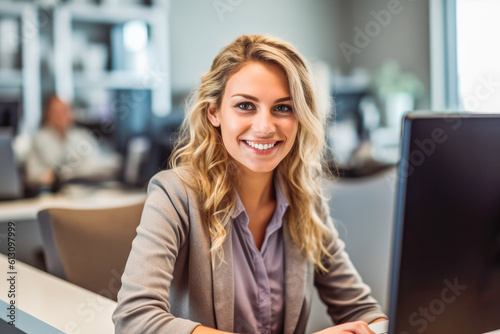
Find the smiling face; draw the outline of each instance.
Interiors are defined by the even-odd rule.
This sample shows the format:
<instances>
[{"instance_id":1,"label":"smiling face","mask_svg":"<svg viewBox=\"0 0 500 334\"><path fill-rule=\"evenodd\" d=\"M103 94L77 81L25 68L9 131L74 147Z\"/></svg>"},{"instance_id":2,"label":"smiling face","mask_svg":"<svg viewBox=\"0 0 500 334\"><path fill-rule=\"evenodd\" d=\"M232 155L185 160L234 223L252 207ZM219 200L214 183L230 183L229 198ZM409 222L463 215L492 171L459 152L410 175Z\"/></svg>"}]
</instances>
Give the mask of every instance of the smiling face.
<instances>
[{"instance_id":1,"label":"smiling face","mask_svg":"<svg viewBox=\"0 0 500 334\"><path fill-rule=\"evenodd\" d=\"M224 145L231 157L237 161L241 167L260 173L272 172L290 151L294 143L298 129L298 121L292 108L292 101L286 74L279 66L260 62L249 62L229 78L226 85L220 106L210 105L208 113L208 117L213 126L220 127Z\"/></svg>"}]
</instances>

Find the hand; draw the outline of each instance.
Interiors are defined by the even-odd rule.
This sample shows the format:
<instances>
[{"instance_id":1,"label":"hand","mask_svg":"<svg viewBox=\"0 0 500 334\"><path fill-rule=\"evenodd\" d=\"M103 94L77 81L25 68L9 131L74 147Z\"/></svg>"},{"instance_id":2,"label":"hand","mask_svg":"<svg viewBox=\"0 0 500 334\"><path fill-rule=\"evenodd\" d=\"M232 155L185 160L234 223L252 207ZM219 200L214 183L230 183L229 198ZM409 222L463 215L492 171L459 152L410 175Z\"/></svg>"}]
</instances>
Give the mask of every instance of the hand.
<instances>
[{"instance_id":1,"label":"hand","mask_svg":"<svg viewBox=\"0 0 500 334\"><path fill-rule=\"evenodd\" d=\"M362 321L352 322L346 323L332 327L326 329L314 334L376 334L370 330L367 323Z\"/></svg>"},{"instance_id":2,"label":"hand","mask_svg":"<svg viewBox=\"0 0 500 334\"><path fill-rule=\"evenodd\" d=\"M42 186L50 187L54 182L56 180L56 176L54 170L52 169L46 169L41 175L39 181Z\"/></svg>"},{"instance_id":3,"label":"hand","mask_svg":"<svg viewBox=\"0 0 500 334\"><path fill-rule=\"evenodd\" d=\"M232 333L226 332L206 327L199 325L192 331L192 333L190 334L218 334L216 333L224 334L222 333L229 334L234 334Z\"/></svg>"}]
</instances>

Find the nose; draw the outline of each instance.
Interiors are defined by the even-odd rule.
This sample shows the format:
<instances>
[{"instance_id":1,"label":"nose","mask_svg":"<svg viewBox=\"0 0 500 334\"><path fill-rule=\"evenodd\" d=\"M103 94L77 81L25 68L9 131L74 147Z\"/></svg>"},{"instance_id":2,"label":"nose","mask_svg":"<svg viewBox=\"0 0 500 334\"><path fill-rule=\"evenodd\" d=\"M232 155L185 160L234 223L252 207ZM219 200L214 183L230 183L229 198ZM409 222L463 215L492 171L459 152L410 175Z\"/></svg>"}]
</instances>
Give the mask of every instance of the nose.
<instances>
[{"instance_id":1,"label":"nose","mask_svg":"<svg viewBox=\"0 0 500 334\"><path fill-rule=\"evenodd\" d=\"M263 111L256 114L255 120L253 124L253 128L256 134L257 135L263 137L270 137L274 136L276 130L275 123L275 118L270 111Z\"/></svg>"}]
</instances>

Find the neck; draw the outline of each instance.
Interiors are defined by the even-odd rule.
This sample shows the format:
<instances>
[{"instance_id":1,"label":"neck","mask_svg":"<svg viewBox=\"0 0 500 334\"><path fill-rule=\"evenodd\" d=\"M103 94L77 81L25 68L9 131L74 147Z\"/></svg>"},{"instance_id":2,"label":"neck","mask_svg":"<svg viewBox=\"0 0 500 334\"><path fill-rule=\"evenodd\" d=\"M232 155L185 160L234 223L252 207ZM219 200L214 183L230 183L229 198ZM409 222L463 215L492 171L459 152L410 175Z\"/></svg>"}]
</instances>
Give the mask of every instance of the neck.
<instances>
[{"instance_id":1,"label":"neck","mask_svg":"<svg viewBox=\"0 0 500 334\"><path fill-rule=\"evenodd\" d=\"M274 171L263 173L257 173L250 170L245 167L241 166L240 171L240 179L236 187L239 196L246 210L255 210L263 206L268 204L275 199L273 180Z\"/></svg>"},{"instance_id":2,"label":"neck","mask_svg":"<svg viewBox=\"0 0 500 334\"><path fill-rule=\"evenodd\" d=\"M65 139L66 135L66 129L62 129L62 128L51 125L49 125L55 132L58 136L61 139Z\"/></svg>"}]
</instances>

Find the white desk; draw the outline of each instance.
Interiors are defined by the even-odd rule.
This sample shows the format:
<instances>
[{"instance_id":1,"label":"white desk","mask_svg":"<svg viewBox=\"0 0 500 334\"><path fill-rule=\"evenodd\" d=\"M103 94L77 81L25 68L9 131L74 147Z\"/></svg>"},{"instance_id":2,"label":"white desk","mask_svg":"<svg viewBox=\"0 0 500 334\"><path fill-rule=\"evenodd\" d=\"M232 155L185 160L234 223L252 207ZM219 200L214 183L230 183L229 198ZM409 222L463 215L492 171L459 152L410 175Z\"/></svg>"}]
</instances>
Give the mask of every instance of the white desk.
<instances>
[{"instance_id":1,"label":"white desk","mask_svg":"<svg viewBox=\"0 0 500 334\"><path fill-rule=\"evenodd\" d=\"M16 306L23 311L37 318L66 333L114 333L114 326L111 319L112 313L116 307L116 302L89 291L20 262L16 261L15 268L17 273L16 282ZM7 295L9 284L7 280L9 270L6 255L0 254L0 299L9 303ZM2 318L5 318L6 310L2 310ZM16 322L18 328L20 324Z\"/></svg>"},{"instance_id":2,"label":"white desk","mask_svg":"<svg viewBox=\"0 0 500 334\"><path fill-rule=\"evenodd\" d=\"M368 326L374 332L377 334L386 334L388 333L389 321L384 321L380 322L374 323Z\"/></svg>"},{"instance_id":3,"label":"white desk","mask_svg":"<svg viewBox=\"0 0 500 334\"><path fill-rule=\"evenodd\" d=\"M36 220L38 211L48 207L56 207L87 208L91 208L95 209L100 207L105 208L116 206L123 206L140 202L146 200L146 194L145 190L124 190L112 186L108 187L100 188L82 185L69 185L63 189L60 193L54 194L46 194L33 198L0 202L0 222L28 220Z\"/></svg>"}]
</instances>

